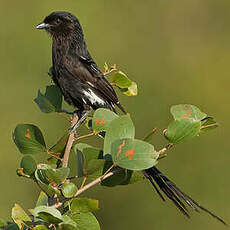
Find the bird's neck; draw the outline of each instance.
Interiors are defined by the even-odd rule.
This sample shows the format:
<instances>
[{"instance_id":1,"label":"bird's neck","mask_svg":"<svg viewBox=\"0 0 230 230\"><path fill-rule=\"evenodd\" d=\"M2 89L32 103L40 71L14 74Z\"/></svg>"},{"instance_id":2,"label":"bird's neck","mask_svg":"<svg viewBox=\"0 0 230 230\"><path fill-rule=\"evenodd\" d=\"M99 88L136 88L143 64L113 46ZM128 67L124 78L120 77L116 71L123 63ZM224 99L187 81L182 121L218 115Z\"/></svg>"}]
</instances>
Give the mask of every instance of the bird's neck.
<instances>
[{"instance_id":1,"label":"bird's neck","mask_svg":"<svg viewBox=\"0 0 230 230\"><path fill-rule=\"evenodd\" d=\"M79 33L76 31L69 33L62 36L54 36L53 39L53 49L55 49L55 52L59 53L63 56L70 54L76 54L74 55L84 56L85 50L87 49L84 37L82 33Z\"/></svg>"}]
</instances>

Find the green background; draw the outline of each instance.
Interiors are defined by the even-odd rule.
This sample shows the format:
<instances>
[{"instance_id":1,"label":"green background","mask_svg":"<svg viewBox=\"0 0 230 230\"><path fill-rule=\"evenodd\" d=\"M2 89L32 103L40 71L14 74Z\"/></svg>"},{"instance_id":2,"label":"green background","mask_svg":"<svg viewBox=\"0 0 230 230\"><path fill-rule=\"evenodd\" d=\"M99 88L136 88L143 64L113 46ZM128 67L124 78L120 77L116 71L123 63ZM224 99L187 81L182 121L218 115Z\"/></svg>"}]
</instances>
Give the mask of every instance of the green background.
<instances>
[{"instance_id":1,"label":"green background","mask_svg":"<svg viewBox=\"0 0 230 230\"><path fill-rule=\"evenodd\" d=\"M230 202L230 190L229 170L230 154L229 147L230 121L229 117L230 53L230 0L153 0L139 1L135 0L97 1L78 0L58 1L1 1L0 14L0 99L1 108L0 119L1 135L0 142L1 146L0 175L1 187L0 192L0 217L9 218L11 209L15 202L27 209L33 207L38 190L32 182L17 177L15 172L21 157L12 141L12 132L17 123L32 123L40 126L45 135L48 144L52 144L68 128L68 123L55 114L46 115L41 113L33 101L39 89L50 83L47 71L51 64L51 40L45 32L38 31L34 28L47 14L57 10L67 10L78 16L84 29L89 49L101 69L104 62L115 63L132 79L139 84L139 96L130 98L119 94L120 100L132 117L136 126L137 138L142 138L152 127L158 127L160 134L172 118L169 112L170 106L174 104L187 103L196 105L210 115L214 116L220 124L219 128L189 142L177 146L169 153L168 157L160 162L158 167L181 188L199 202L229 222ZM99 199L101 209L96 214L104 230L130 229L134 230L143 229L226 229L221 224L204 213L198 214L191 212L192 220L185 219L170 202L163 203L146 180L137 184L125 187L105 188L98 186L85 195ZM155 135L153 142L158 150L167 142L160 135ZM100 146L97 139L92 142Z\"/></svg>"}]
</instances>

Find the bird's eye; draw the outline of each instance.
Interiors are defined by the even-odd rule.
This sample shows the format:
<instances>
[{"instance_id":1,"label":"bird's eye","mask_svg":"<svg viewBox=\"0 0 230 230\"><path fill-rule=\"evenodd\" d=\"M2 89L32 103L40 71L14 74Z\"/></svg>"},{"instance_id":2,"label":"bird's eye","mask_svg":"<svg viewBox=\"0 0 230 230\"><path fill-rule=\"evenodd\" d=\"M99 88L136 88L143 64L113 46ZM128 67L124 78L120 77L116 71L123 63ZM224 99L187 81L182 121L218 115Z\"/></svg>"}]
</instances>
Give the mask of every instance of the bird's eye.
<instances>
[{"instance_id":1,"label":"bird's eye","mask_svg":"<svg viewBox=\"0 0 230 230\"><path fill-rule=\"evenodd\" d=\"M58 18L56 21L56 24L60 24L61 22L62 21Z\"/></svg>"}]
</instances>

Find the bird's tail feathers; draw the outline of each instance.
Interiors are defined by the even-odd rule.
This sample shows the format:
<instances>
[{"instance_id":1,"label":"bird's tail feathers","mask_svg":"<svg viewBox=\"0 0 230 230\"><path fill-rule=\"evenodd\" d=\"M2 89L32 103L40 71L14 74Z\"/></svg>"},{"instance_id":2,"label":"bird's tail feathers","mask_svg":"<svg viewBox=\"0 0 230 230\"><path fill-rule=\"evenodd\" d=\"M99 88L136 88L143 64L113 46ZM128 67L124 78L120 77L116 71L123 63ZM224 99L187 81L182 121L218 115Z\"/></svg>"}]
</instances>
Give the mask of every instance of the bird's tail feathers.
<instances>
[{"instance_id":1,"label":"bird's tail feathers","mask_svg":"<svg viewBox=\"0 0 230 230\"><path fill-rule=\"evenodd\" d=\"M153 167L143 171L145 176L151 183L163 201L165 201L165 199L160 190L168 197L183 214L188 218L190 218L190 216L187 209L185 205L186 204L196 212L200 212L199 209L204 211L225 225L227 225L225 221L224 221L219 217L204 207L194 200L189 196L183 192L171 181L164 175L155 167Z\"/></svg>"}]
</instances>

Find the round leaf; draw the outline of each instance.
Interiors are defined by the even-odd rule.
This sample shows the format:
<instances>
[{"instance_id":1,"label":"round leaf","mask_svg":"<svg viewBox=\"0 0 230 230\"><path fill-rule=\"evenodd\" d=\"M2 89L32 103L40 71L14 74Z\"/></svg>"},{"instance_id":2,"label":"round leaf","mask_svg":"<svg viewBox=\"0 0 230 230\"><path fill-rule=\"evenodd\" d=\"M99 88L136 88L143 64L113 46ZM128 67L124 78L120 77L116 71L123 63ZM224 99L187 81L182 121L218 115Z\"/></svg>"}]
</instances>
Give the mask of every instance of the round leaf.
<instances>
[{"instance_id":1,"label":"round leaf","mask_svg":"<svg viewBox=\"0 0 230 230\"><path fill-rule=\"evenodd\" d=\"M117 118L112 121L111 122L107 128L104 143L104 155L109 154L111 154L111 144L116 140L124 138L134 138L135 134L135 128L132 121L129 116L125 115Z\"/></svg>"},{"instance_id":2,"label":"round leaf","mask_svg":"<svg viewBox=\"0 0 230 230\"><path fill-rule=\"evenodd\" d=\"M62 221L58 226L58 230L60 229L61 230L75 230L79 229L77 227L77 223L68 216L66 215L65 215L61 218L63 219L63 223Z\"/></svg>"},{"instance_id":3,"label":"round leaf","mask_svg":"<svg viewBox=\"0 0 230 230\"><path fill-rule=\"evenodd\" d=\"M48 202L48 197L42 190L39 195L38 199L36 203L36 207L39 206L46 205Z\"/></svg>"},{"instance_id":4,"label":"round leaf","mask_svg":"<svg viewBox=\"0 0 230 230\"><path fill-rule=\"evenodd\" d=\"M114 73L112 78L112 82L117 86L120 88L127 88L131 86L132 82L123 72L119 71L118 71Z\"/></svg>"},{"instance_id":5,"label":"round leaf","mask_svg":"<svg viewBox=\"0 0 230 230\"><path fill-rule=\"evenodd\" d=\"M24 222L30 221L31 222L32 220L30 218L22 208L17 204L15 204L15 205L12 209L12 214L11 216L14 221L18 226L21 229L24 224Z\"/></svg>"},{"instance_id":6,"label":"round leaf","mask_svg":"<svg viewBox=\"0 0 230 230\"><path fill-rule=\"evenodd\" d=\"M62 104L62 94L58 86L54 85L49 85L51 86L47 86L46 89L45 94L42 94L39 89L38 94L38 96L34 100L39 107L42 112L47 113L56 112L61 110Z\"/></svg>"},{"instance_id":7,"label":"round leaf","mask_svg":"<svg viewBox=\"0 0 230 230\"><path fill-rule=\"evenodd\" d=\"M66 198L70 198L74 196L75 193L76 195L77 189L76 185L70 182L67 183L66 181L62 186L61 189L63 194Z\"/></svg>"},{"instance_id":8,"label":"round leaf","mask_svg":"<svg viewBox=\"0 0 230 230\"><path fill-rule=\"evenodd\" d=\"M169 126L165 134L166 138L172 143L176 144L181 142L186 141L198 135L199 132L201 127L201 122L199 121L194 121L193 119L189 119L183 118L185 119L177 120L173 121Z\"/></svg>"},{"instance_id":9,"label":"round leaf","mask_svg":"<svg viewBox=\"0 0 230 230\"><path fill-rule=\"evenodd\" d=\"M201 112L199 108L193 105L185 104L179 104L181 105L176 105L172 106L170 110L175 120L179 120L187 118L188 119L192 119L196 121L199 121L203 119L207 116L205 113Z\"/></svg>"},{"instance_id":10,"label":"round leaf","mask_svg":"<svg viewBox=\"0 0 230 230\"><path fill-rule=\"evenodd\" d=\"M45 171L43 170L48 169L55 169L56 167L56 165L40 164L38 165L37 166L37 170L35 172L35 176L37 180L44 184L48 184L47 185L50 183L45 174Z\"/></svg>"},{"instance_id":11,"label":"round leaf","mask_svg":"<svg viewBox=\"0 0 230 230\"><path fill-rule=\"evenodd\" d=\"M32 214L36 217L38 217L43 220L48 222L49 223L59 223L63 221L61 213L56 209L52 207L43 206L39 206L32 210L31 209Z\"/></svg>"},{"instance_id":12,"label":"round leaf","mask_svg":"<svg viewBox=\"0 0 230 230\"><path fill-rule=\"evenodd\" d=\"M30 176L33 175L36 170L37 166L35 160L29 155L25 155L27 156L23 156L22 161L21 159L20 167L23 168L23 171L25 174Z\"/></svg>"},{"instance_id":13,"label":"round leaf","mask_svg":"<svg viewBox=\"0 0 230 230\"><path fill-rule=\"evenodd\" d=\"M60 184L68 177L70 170L69 168L61 168L57 169L46 169L44 170L44 174L46 178L50 183L53 182L56 184Z\"/></svg>"},{"instance_id":14,"label":"round leaf","mask_svg":"<svg viewBox=\"0 0 230 230\"><path fill-rule=\"evenodd\" d=\"M15 129L13 135L13 139L20 152L24 154L35 154L39 153L44 152L46 147L43 135L39 128L34 125L30 124L19 124Z\"/></svg>"},{"instance_id":15,"label":"round leaf","mask_svg":"<svg viewBox=\"0 0 230 230\"><path fill-rule=\"evenodd\" d=\"M71 210L73 213L77 213L90 212L95 211L99 209L98 206L98 200L91 199L85 198L77 198L73 199L73 200L71 204Z\"/></svg>"},{"instance_id":16,"label":"round leaf","mask_svg":"<svg viewBox=\"0 0 230 230\"><path fill-rule=\"evenodd\" d=\"M100 108L96 110L93 116L92 123L93 130L97 132L99 131L106 130L111 121L118 117L115 113L107 109L101 108Z\"/></svg>"},{"instance_id":17,"label":"round leaf","mask_svg":"<svg viewBox=\"0 0 230 230\"><path fill-rule=\"evenodd\" d=\"M72 218L77 224L77 229L80 230L100 230L100 226L97 220L94 215L90 212L86 212L88 213L80 213L77 215L72 216Z\"/></svg>"},{"instance_id":18,"label":"round leaf","mask_svg":"<svg viewBox=\"0 0 230 230\"><path fill-rule=\"evenodd\" d=\"M128 96L136 96L138 92L137 85L136 83L132 81L131 86L127 87L129 88L120 89L122 93Z\"/></svg>"},{"instance_id":19,"label":"round leaf","mask_svg":"<svg viewBox=\"0 0 230 230\"><path fill-rule=\"evenodd\" d=\"M112 152L113 161L120 167L132 170L143 170L151 167L157 164L158 153L154 150L154 147L150 144L146 142L140 140L132 139L122 139L115 141L112 145Z\"/></svg>"}]
</instances>

